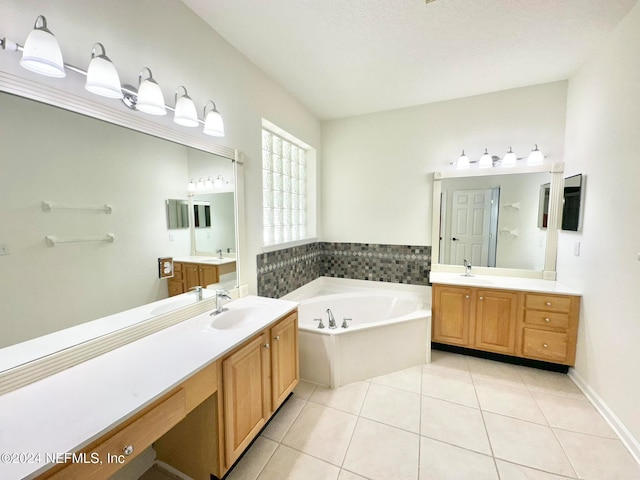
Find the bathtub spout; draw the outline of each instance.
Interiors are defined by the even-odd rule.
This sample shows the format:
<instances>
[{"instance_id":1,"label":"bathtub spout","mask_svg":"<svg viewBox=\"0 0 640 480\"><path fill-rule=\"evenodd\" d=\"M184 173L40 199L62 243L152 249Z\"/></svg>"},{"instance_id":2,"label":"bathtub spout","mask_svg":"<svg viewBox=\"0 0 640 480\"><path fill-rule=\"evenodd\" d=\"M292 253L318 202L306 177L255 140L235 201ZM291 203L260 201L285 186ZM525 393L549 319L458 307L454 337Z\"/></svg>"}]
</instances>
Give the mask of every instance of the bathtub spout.
<instances>
[{"instance_id":1,"label":"bathtub spout","mask_svg":"<svg viewBox=\"0 0 640 480\"><path fill-rule=\"evenodd\" d=\"M336 329L337 327L335 322L335 318L332 312L328 307L326 311L328 315L329 324L328 328L331 329Z\"/></svg>"}]
</instances>

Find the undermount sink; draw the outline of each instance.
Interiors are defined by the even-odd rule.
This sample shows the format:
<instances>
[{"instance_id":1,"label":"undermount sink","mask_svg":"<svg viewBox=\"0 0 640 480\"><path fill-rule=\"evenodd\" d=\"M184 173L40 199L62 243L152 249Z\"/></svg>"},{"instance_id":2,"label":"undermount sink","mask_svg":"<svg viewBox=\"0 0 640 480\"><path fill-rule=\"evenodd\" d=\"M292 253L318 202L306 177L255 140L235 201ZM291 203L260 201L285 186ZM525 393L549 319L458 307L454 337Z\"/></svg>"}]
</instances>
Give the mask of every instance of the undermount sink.
<instances>
[{"instance_id":1,"label":"undermount sink","mask_svg":"<svg viewBox=\"0 0 640 480\"><path fill-rule=\"evenodd\" d=\"M258 322L263 318L265 310L263 306L257 305L247 305L245 306L238 306L222 312L218 314L212 315L213 320L209 323L209 327L218 330L226 330L240 328L250 326Z\"/></svg>"}]
</instances>

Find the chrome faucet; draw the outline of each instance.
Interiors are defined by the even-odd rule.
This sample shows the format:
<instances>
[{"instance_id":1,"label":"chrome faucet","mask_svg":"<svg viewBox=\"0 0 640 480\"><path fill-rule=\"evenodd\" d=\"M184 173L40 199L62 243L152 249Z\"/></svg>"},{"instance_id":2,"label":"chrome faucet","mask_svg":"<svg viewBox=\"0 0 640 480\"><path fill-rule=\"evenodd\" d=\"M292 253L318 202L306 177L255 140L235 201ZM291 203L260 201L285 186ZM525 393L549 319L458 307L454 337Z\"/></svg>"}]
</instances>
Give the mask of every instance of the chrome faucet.
<instances>
[{"instance_id":1,"label":"chrome faucet","mask_svg":"<svg viewBox=\"0 0 640 480\"><path fill-rule=\"evenodd\" d=\"M317 318L313 320L319 322L318 329L324 329L325 327L325 325L323 323L322 318Z\"/></svg>"},{"instance_id":2,"label":"chrome faucet","mask_svg":"<svg viewBox=\"0 0 640 480\"><path fill-rule=\"evenodd\" d=\"M196 301L198 302L203 300L203 287L201 286L196 286L190 289L190 290L194 292L196 297Z\"/></svg>"},{"instance_id":3,"label":"chrome faucet","mask_svg":"<svg viewBox=\"0 0 640 480\"><path fill-rule=\"evenodd\" d=\"M216 253L218 253L219 257L217 258L222 259L223 259L222 250L223 249L220 249L216 250Z\"/></svg>"},{"instance_id":4,"label":"chrome faucet","mask_svg":"<svg viewBox=\"0 0 640 480\"><path fill-rule=\"evenodd\" d=\"M466 259L463 260L464 264L465 272L464 276L470 277L471 275L471 263Z\"/></svg>"},{"instance_id":5,"label":"chrome faucet","mask_svg":"<svg viewBox=\"0 0 640 480\"><path fill-rule=\"evenodd\" d=\"M341 328L345 329L349 327L347 323L347 322L353 320L350 318L343 318L343 322L341 326Z\"/></svg>"},{"instance_id":6,"label":"chrome faucet","mask_svg":"<svg viewBox=\"0 0 640 480\"><path fill-rule=\"evenodd\" d=\"M227 308L224 308L222 304L222 299L231 300L233 299L230 296L228 291L224 290L215 290L216 304L216 309L210 313L210 316L216 315L223 312L227 310Z\"/></svg>"},{"instance_id":7,"label":"chrome faucet","mask_svg":"<svg viewBox=\"0 0 640 480\"><path fill-rule=\"evenodd\" d=\"M335 329L337 328L334 316L332 312L328 307L326 311L328 315L329 324L328 328L331 329Z\"/></svg>"}]
</instances>

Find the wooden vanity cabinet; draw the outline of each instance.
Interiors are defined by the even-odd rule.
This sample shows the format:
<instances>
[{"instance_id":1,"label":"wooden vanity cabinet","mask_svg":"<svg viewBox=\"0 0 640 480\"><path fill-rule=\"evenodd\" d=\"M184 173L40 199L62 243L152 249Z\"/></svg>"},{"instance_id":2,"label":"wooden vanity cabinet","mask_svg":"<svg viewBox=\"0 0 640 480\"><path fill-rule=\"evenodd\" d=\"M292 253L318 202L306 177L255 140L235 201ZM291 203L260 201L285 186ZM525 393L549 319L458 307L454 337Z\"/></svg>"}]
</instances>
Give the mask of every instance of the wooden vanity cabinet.
<instances>
[{"instance_id":1,"label":"wooden vanity cabinet","mask_svg":"<svg viewBox=\"0 0 640 480\"><path fill-rule=\"evenodd\" d=\"M433 284L432 337L433 342L572 366L575 360L580 298L577 296L470 287Z\"/></svg>"},{"instance_id":2,"label":"wooden vanity cabinet","mask_svg":"<svg viewBox=\"0 0 640 480\"><path fill-rule=\"evenodd\" d=\"M225 454L226 468L231 467L267 423L273 413L293 390L299 379L297 334L297 311L283 319L233 352L222 361L225 435Z\"/></svg>"},{"instance_id":3,"label":"wooden vanity cabinet","mask_svg":"<svg viewBox=\"0 0 640 480\"><path fill-rule=\"evenodd\" d=\"M219 282L220 275L233 272L237 269L235 261L219 265L207 263L179 262L174 262L174 276L168 279L168 285L169 297L187 292L198 285L204 287Z\"/></svg>"}]
</instances>

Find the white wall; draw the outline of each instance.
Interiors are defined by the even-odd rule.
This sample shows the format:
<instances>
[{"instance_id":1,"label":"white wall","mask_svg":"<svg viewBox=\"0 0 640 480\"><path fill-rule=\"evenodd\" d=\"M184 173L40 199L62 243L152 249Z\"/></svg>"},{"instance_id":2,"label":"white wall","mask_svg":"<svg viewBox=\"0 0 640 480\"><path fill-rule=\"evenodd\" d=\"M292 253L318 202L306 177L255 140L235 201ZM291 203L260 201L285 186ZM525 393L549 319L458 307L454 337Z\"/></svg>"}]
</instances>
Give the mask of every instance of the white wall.
<instances>
[{"instance_id":1,"label":"white wall","mask_svg":"<svg viewBox=\"0 0 640 480\"><path fill-rule=\"evenodd\" d=\"M323 126L322 208L323 216L323 241L431 245L431 222L432 194L430 173L448 168L448 163L456 160L463 148L471 159L479 159L486 146L492 154L503 156L511 145L518 156L526 156L536 142L551 160L561 161L564 154L564 133L567 83L563 81L432 104L325 122Z\"/></svg>"},{"instance_id":2,"label":"white wall","mask_svg":"<svg viewBox=\"0 0 640 480\"><path fill-rule=\"evenodd\" d=\"M640 265L638 254L640 250L640 117L640 4L635 6L612 34L609 39L569 81L566 144L566 175L581 173L586 175L583 231L577 233L561 232L559 240L558 279L583 291L576 365L576 371L620 419L636 439L636 449L640 454L640 418L638 406L640 395L640 376L637 371L640 360ZM581 242L580 257L573 256L574 242Z\"/></svg>"},{"instance_id":3,"label":"white wall","mask_svg":"<svg viewBox=\"0 0 640 480\"><path fill-rule=\"evenodd\" d=\"M200 109L209 98L214 100L225 121L226 137L219 140L220 144L241 150L247 156L244 168L246 216L241 233L245 241L245 248L240 254L244 261L241 268L244 281L250 283L250 291L256 292L256 256L262 249L261 123L263 116L315 148L320 148L320 124L306 108L263 73L178 0L113 0L102 2L88 2L84 0L67 0L63 2L51 2L43 0L0 0L0 33L23 44L39 13L47 17L49 29L53 31L61 45L66 62L86 69L92 45L96 42L103 42L109 56L117 66L123 83L137 85L139 70L148 65L163 90L166 101L171 104L175 89L184 84ZM1 56L13 56L16 65L20 57L16 54L2 51ZM37 75L20 69L20 75L38 79ZM73 79L56 80L61 84Z\"/></svg>"}]
</instances>

